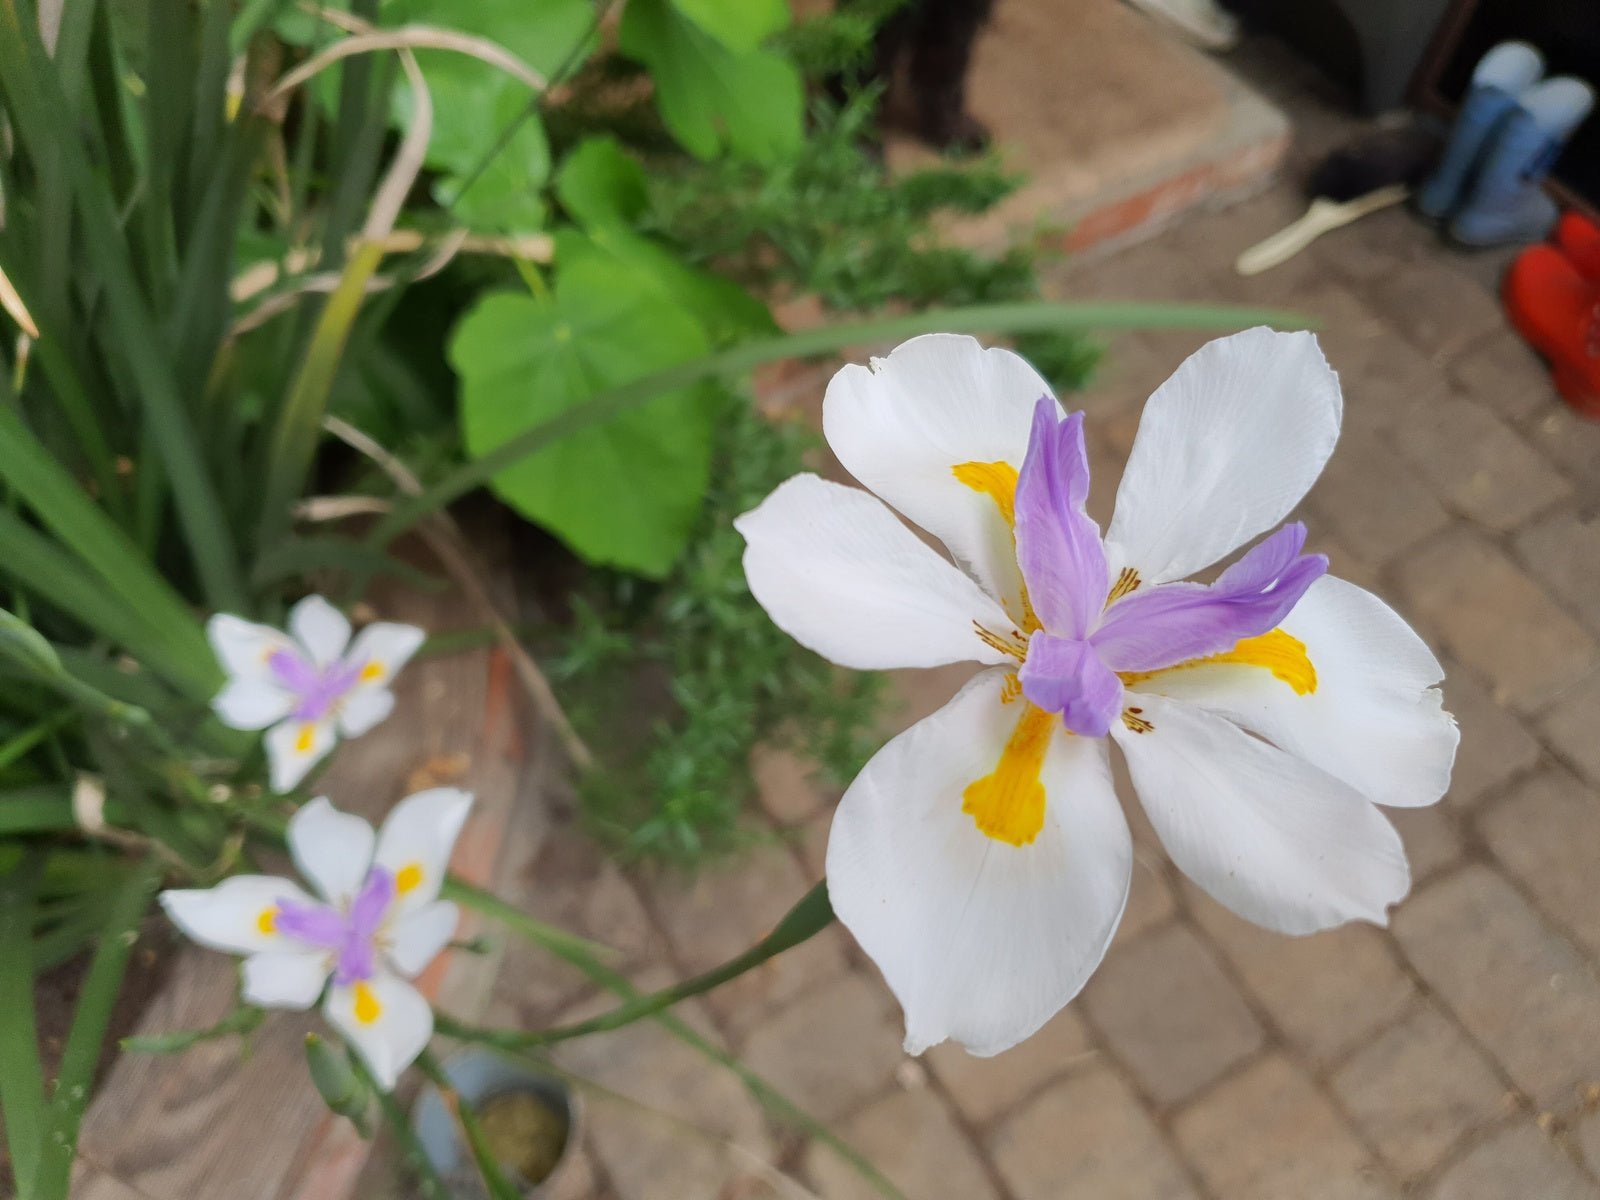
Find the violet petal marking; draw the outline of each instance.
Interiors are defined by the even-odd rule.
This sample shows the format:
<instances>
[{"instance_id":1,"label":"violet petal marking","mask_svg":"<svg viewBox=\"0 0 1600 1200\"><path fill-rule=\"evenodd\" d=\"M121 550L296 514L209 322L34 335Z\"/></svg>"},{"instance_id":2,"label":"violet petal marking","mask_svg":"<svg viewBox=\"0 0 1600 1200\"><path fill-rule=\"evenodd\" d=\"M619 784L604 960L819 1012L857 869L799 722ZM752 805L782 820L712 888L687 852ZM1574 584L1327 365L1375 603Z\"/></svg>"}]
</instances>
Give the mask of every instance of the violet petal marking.
<instances>
[{"instance_id":1,"label":"violet petal marking","mask_svg":"<svg viewBox=\"0 0 1600 1200\"><path fill-rule=\"evenodd\" d=\"M304 721L318 721L359 681L361 668L358 664L337 661L321 670L290 649L279 649L268 659L268 665L279 682L296 697L297 703L291 714L294 718Z\"/></svg>"},{"instance_id":2,"label":"violet petal marking","mask_svg":"<svg viewBox=\"0 0 1600 1200\"><path fill-rule=\"evenodd\" d=\"M1150 671L1231 649L1238 641L1269 632L1281 623L1310 586L1327 571L1327 556L1299 554L1305 538L1305 526L1295 523L1286 525L1255 546L1211 584L1171 583L1136 592L1112 605L1090 641L1107 665L1117 671Z\"/></svg>"},{"instance_id":3,"label":"violet petal marking","mask_svg":"<svg viewBox=\"0 0 1600 1200\"><path fill-rule=\"evenodd\" d=\"M279 933L318 948L337 951L343 943L346 935L346 918L333 908L321 905L306 905L293 901L278 901L276 908L275 927Z\"/></svg>"},{"instance_id":4,"label":"violet petal marking","mask_svg":"<svg viewBox=\"0 0 1600 1200\"><path fill-rule=\"evenodd\" d=\"M1089 470L1084 441L1082 411L1058 420L1055 402L1046 395L1036 403L1027 454L1019 474L1014 507L1018 561L1028 588L1030 602L1046 628L1067 638L1085 638L1102 610L1107 592L1107 568L1098 527L1083 510L1089 489Z\"/></svg>"},{"instance_id":5,"label":"violet petal marking","mask_svg":"<svg viewBox=\"0 0 1600 1200\"><path fill-rule=\"evenodd\" d=\"M1032 636L1026 658L1019 672L1024 695L1031 703L1044 710L1060 714L1066 727L1080 736L1105 737L1122 707L1123 683L1103 662L1090 644L1083 640L1062 638L1040 630Z\"/></svg>"},{"instance_id":6,"label":"violet petal marking","mask_svg":"<svg viewBox=\"0 0 1600 1200\"><path fill-rule=\"evenodd\" d=\"M352 903L347 922L346 935L338 951L334 973L335 983L344 986L371 978L375 972L376 947L375 937L382 920L394 898L396 890L394 876L382 867L374 867Z\"/></svg>"}]
</instances>

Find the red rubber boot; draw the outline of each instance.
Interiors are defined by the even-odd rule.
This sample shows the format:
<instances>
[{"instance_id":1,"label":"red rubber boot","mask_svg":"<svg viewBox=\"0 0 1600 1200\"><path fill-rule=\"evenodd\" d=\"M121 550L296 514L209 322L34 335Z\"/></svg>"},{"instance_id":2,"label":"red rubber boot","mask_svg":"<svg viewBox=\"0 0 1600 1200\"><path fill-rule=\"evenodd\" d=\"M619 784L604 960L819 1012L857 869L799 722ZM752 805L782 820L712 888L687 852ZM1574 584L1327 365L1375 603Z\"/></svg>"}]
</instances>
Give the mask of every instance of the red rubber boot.
<instances>
[{"instance_id":1,"label":"red rubber boot","mask_svg":"<svg viewBox=\"0 0 1600 1200\"><path fill-rule=\"evenodd\" d=\"M1557 246L1581 273L1590 279L1600 281L1600 225L1575 211L1568 211L1562 215L1557 225L1555 237Z\"/></svg>"},{"instance_id":2,"label":"red rubber boot","mask_svg":"<svg viewBox=\"0 0 1600 1200\"><path fill-rule=\"evenodd\" d=\"M1565 254L1548 245L1536 245L1520 253L1503 282L1503 300L1513 323L1524 338L1550 362L1555 385L1570 406L1583 415L1600 421L1600 279L1585 277Z\"/></svg>"}]
</instances>

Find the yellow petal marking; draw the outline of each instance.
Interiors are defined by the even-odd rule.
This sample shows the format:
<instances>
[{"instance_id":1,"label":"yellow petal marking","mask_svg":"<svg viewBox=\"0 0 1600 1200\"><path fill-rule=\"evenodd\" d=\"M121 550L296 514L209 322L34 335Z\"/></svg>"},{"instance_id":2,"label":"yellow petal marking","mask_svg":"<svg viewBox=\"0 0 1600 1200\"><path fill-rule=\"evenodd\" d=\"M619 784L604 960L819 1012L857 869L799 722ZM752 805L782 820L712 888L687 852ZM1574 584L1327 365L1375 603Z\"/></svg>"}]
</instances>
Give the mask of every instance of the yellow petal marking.
<instances>
[{"instance_id":1,"label":"yellow petal marking","mask_svg":"<svg viewBox=\"0 0 1600 1200\"><path fill-rule=\"evenodd\" d=\"M294 743L295 753L304 754L310 753L314 745L315 737L315 728L313 724L308 723L302 725Z\"/></svg>"},{"instance_id":2,"label":"yellow petal marking","mask_svg":"<svg viewBox=\"0 0 1600 1200\"><path fill-rule=\"evenodd\" d=\"M1241 640L1229 651L1194 659L1155 671L1119 673L1124 685L1128 686L1175 671L1210 665L1244 665L1266 669L1300 696L1315 693L1317 686L1317 673L1303 642L1279 628L1259 636Z\"/></svg>"},{"instance_id":3,"label":"yellow petal marking","mask_svg":"<svg viewBox=\"0 0 1600 1200\"><path fill-rule=\"evenodd\" d=\"M971 461L953 466L952 472L960 483L991 498L1012 533L1013 547L1015 552L1015 495L1018 479L1018 470L1005 461L984 462ZM1024 583L1021 596L1023 633L1029 634L1043 627L1030 602Z\"/></svg>"},{"instance_id":4,"label":"yellow petal marking","mask_svg":"<svg viewBox=\"0 0 1600 1200\"><path fill-rule=\"evenodd\" d=\"M963 811L973 817L979 831L991 838L1018 847L1030 844L1042 829L1047 794L1040 778L1044 759L1059 718L1024 700L1022 713L993 773L968 785L963 794Z\"/></svg>"},{"instance_id":5,"label":"yellow petal marking","mask_svg":"<svg viewBox=\"0 0 1600 1200\"><path fill-rule=\"evenodd\" d=\"M381 663L374 661L368 661L360 671L359 678L361 682L373 682L384 677L385 669Z\"/></svg>"},{"instance_id":6,"label":"yellow petal marking","mask_svg":"<svg viewBox=\"0 0 1600 1200\"><path fill-rule=\"evenodd\" d=\"M263 910L258 916L256 923L259 932L265 935L271 935L276 933L276 908L268 908Z\"/></svg>"},{"instance_id":7,"label":"yellow petal marking","mask_svg":"<svg viewBox=\"0 0 1600 1200\"><path fill-rule=\"evenodd\" d=\"M395 881L397 894L403 895L411 891L422 882L424 874L423 866L417 862L413 862L404 866L397 872Z\"/></svg>"},{"instance_id":8,"label":"yellow petal marking","mask_svg":"<svg viewBox=\"0 0 1600 1200\"><path fill-rule=\"evenodd\" d=\"M363 1025L371 1025L379 1019L382 1013L382 1005L368 984L363 981L354 984L354 1015L357 1022Z\"/></svg>"}]
</instances>

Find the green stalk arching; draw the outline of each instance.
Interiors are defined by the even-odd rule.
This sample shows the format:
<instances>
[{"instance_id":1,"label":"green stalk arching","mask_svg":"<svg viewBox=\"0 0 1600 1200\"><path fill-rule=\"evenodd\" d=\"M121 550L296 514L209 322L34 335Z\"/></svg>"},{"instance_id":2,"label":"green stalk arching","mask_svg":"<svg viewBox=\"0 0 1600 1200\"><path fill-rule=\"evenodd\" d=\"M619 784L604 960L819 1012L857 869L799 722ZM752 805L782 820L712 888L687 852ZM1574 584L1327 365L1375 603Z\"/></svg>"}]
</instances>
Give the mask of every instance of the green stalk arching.
<instances>
[{"instance_id":1,"label":"green stalk arching","mask_svg":"<svg viewBox=\"0 0 1600 1200\"><path fill-rule=\"evenodd\" d=\"M523 458L662 395L707 378L742 373L769 362L831 352L853 345L897 340L932 332L1057 332L1126 329L1231 329L1263 324L1294 328L1307 328L1311 322L1293 313L1244 307L1118 302L1090 303L1033 302L965 307L843 323L738 345L666 369L609 390L505 442L487 454L454 470L414 499L404 500L369 533L369 543L380 548L415 524Z\"/></svg>"},{"instance_id":2,"label":"green stalk arching","mask_svg":"<svg viewBox=\"0 0 1600 1200\"><path fill-rule=\"evenodd\" d=\"M523 1048L546 1045L576 1037L613 1030L657 1014L686 999L703 994L759 966L775 956L801 944L830 925L835 918L825 881L817 883L785 916L765 939L722 965L693 978L621 1004L617 1008L584 1021L549 1030L526 1032L471 1029L441 1017L439 1027L441 1032L505 1048Z\"/></svg>"}]
</instances>

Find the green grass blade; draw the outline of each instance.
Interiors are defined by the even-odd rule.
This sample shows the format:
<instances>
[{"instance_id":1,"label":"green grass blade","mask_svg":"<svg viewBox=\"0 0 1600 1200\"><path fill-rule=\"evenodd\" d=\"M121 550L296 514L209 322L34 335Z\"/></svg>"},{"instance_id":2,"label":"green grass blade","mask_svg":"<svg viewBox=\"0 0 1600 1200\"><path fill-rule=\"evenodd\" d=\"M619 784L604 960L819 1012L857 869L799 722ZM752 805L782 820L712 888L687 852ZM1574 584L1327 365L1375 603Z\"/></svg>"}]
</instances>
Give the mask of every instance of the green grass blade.
<instances>
[{"instance_id":1,"label":"green grass blade","mask_svg":"<svg viewBox=\"0 0 1600 1200\"><path fill-rule=\"evenodd\" d=\"M47 1111L42 1153L32 1200L67 1200L72 1166L79 1129L114 1006L135 944L137 929L161 876L154 859L144 862L124 880L110 906L90 968L82 988Z\"/></svg>"},{"instance_id":2,"label":"green grass blade","mask_svg":"<svg viewBox=\"0 0 1600 1200\"><path fill-rule=\"evenodd\" d=\"M153 625L82 564L12 513L0 508L0 565L13 579L99 635L120 646L194 701L208 701L216 692L221 672L208 648L196 657L192 638L171 628Z\"/></svg>"},{"instance_id":3,"label":"green grass blade","mask_svg":"<svg viewBox=\"0 0 1600 1200\"><path fill-rule=\"evenodd\" d=\"M721 1049L671 1013L661 1010L650 1017L683 1042L737 1076L751 1094L769 1110L834 1151L878 1192L891 1200L907 1199L872 1163L735 1056ZM539 945L575 967L597 983L633 1004L642 998L627 978L603 961L604 948L540 922L489 893L451 878L441 894L507 925L513 931ZM791 927L796 934L816 916L814 908ZM815 906L815 890L800 903ZM791 923L787 916L778 929Z\"/></svg>"},{"instance_id":4,"label":"green grass blade","mask_svg":"<svg viewBox=\"0 0 1600 1200\"><path fill-rule=\"evenodd\" d=\"M0 78L14 130L34 156L59 154L72 187L88 259L102 285L106 315L140 399L158 435L156 444L171 482L181 524L211 606L239 611L245 599L236 554L214 485L184 405L160 330L141 291L113 200L102 178L96 173L70 119L66 98L44 55L36 33L24 24L15 5L0 5Z\"/></svg>"},{"instance_id":5,"label":"green grass blade","mask_svg":"<svg viewBox=\"0 0 1600 1200\"><path fill-rule=\"evenodd\" d=\"M45 784L0 792L0 836L76 831L77 827L72 810L70 790L66 784Z\"/></svg>"},{"instance_id":6,"label":"green grass blade","mask_svg":"<svg viewBox=\"0 0 1600 1200\"><path fill-rule=\"evenodd\" d=\"M36 860L0 878L0 1108L13 1174L20 1197L29 1197L43 1143L45 1119L42 1068L38 1052L34 999L34 955L31 943L35 889L43 863Z\"/></svg>"},{"instance_id":7,"label":"green grass blade","mask_svg":"<svg viewBox=\"0 0 1600 1200\"><path fill-rule=\"evenodd\" d=\"M1293 313L1252 308L1159 303L1071 303L1031 302L974 306L855 321L745 343L664 370L607 391L507 441L485 455L454 470L417 497L402 502L369 533L369 544L381 546L425 517L522 459L580 431L605 422L658 396L708 378L740 374L768 362L832 352L848 346L899 340L928 332L1009 333L1171 328L1234 329L1263 324L1303 328L1308 322Z\"/></svg>"},{"instance_id":8,"label":"green grass blade","mask_svg":"<svg viewBox=\"0 0 1600 1200\"><path fill-rule=\"evenodd\" d=\"M333 293L329 296L287 399L279 413L268 447L267 474L258 544L263 550L271 548L290 526L292 505L304 486L320 438L329 395L338 371L347 339L364 297L366 286L382 258L381 247L364 241L350 258Z\"/></svg>"},{"instance_id":9,"label":"green grass blade","mask_svg":"<svg viewBox=\"0 0 1600 1200\"><path fill-rule=\"evenodd\" d=\"M176 651L205 659L210 653L201 628L186 604L125 535L65 472L13 411L0 406L0 475L46 526L120 597L147 621L162 628Z\"/></svg>"}]
</instances>

